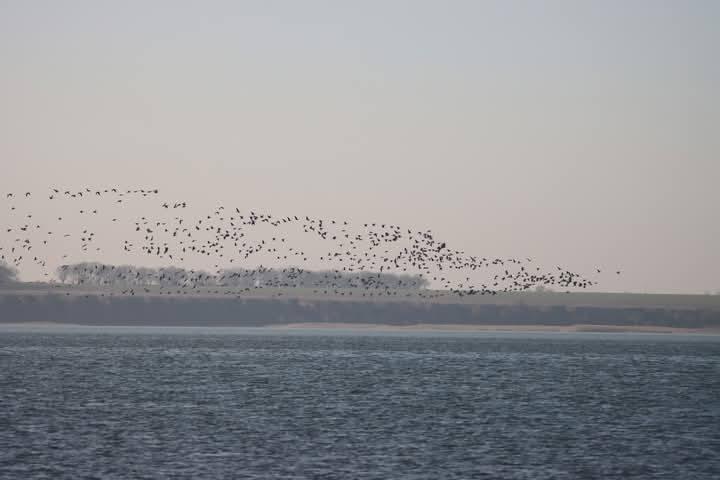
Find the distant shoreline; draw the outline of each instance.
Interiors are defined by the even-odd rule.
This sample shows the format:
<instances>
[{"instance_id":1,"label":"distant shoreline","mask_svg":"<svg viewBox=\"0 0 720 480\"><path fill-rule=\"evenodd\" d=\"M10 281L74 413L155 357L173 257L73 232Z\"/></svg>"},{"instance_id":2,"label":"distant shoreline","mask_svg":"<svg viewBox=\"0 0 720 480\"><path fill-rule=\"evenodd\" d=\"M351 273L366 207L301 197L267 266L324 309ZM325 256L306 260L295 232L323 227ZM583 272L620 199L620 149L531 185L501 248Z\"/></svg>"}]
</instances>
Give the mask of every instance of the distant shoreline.
<instances>
[{"instance_id":1,"label":"distant shoreline","mask_svg":"<svg viewBox=\"0 0 720 480\"><path fill-rule=\"evenodd\" d=\"M151 327L156 328L181 328L185 327L198 328L248 328L273 331L286 330L356 330L360 331L398 333L407 332L464 333L489 332L508 332L529 333L533 332L552 333L623 333L684 334L720 335L720 328L688 328L653 326L603 325L584 324L564 325L504 325L435 324L423 323L403 325L398 325L374 323L348 323L336 322L332 323L312 322L277 324L251 327L240 325L233 326L203 325L144 325L130 324L126 325L118 324L105 325L42 321L30 321L28 322L6 322L0 323L0 328L45 327L65 327L80 328L84 327L117 328Z\"/></svg>"},{"instance_id":2,"label":"distant shoreline","mask_svg":"<svg viewBox=\"0 0 720 480\"><path fill-rule=\"evenodd\" d=\"M274 325L267 328L274 329L342 329L365 330L401 332L406 331L466 332L480 332L484 331L495 332L577 332L644 333L685 334L691 333L698 334L711 334L716 335L720 334L720 328L687 328L643 326L605 325L579 324L563 326L553 325L479 325L457 324L425 324L403 325L376 324L328 323L317 322L313 323L297 323L282 325Z\"/></svg>"},{"instance_id":3,"label":"distant shoreline","mask_svg":"<svg viewBox=\"0 0 720 480\"><path fill-rule=\"evenodd\" d=\"M459 332L498 331L700 333L720 334L720 296L688 296L574 293L570 294L535 293L499 295L495 298L445 298L438 301L403 299L370 299L303 296L288 298L289 291L279 290L256 292L250 298L239 298L227 295L201 296L168 295L102 296L102 292L27 290L0 290L0 324L42 324L36 322L65 325L188 327L262 327L294 329L308 328L401 331L444 331ZM283 298L273 297L282 292Z\"/></svg>"}]
</instances>

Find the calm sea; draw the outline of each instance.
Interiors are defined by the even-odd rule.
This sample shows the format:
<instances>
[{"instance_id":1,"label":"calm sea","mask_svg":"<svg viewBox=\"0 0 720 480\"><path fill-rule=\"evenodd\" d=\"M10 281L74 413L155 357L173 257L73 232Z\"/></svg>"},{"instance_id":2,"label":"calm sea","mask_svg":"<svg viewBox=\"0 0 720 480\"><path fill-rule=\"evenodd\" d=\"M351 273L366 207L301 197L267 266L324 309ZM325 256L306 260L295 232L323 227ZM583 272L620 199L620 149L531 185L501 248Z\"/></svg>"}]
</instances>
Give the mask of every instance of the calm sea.
<instances>
[{"instance_id":1,"label":"calm sea","mask_svg":"<svg viewBox=\"0 0 720 480\"><path fill-rule=\"evenodd\" d=\"M395 479L659 479L720 479L720 337L619 334L397 334L342 331L276 331L241 329L0 327L0 479L162 478Z\"/></svg>"}]
</instances>

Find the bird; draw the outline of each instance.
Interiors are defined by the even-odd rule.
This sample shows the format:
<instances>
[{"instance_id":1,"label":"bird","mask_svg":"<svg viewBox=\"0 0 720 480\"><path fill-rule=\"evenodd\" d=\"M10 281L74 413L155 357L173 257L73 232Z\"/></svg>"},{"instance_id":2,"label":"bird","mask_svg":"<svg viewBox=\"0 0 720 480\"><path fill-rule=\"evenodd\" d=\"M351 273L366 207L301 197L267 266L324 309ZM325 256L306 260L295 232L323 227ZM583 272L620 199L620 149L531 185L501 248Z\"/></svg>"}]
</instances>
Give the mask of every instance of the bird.
<instances>
[{"instance_id":1,"label":"bird","mask_svg":"<svg viewBox=\"0 0 720 480\"><path fill-rule=\"evenodd\" d=\"M293 229L299 235L311 235L314 240L327 246L329 251L319 256L319 261L329 267L329 276L316 276L298 268L226 270L217 265L213 275L195 277L180 265L174 267L184 274L176 280L186 287L210 286L217 283L233 284L242 292L251 287L238 281L262 276L265 288L289 288L320 287L340 296L352 296L352 289L359 288L371 296L397 297L399 291L411 290L404 294L432 300L442 295L470 296L527 290L538 285L552 285L568 288L587 288L597 283L557 265L554 272L542 272L540 266L526 269L525 261L532 262L530 257L504 258L481 257L449 248L447 243L438 240L430 229L418 230L380 221L356 222L318 217L309 214L276 216L251 210L247 215L238 207L227 210L220 204L208 214L194 220L180 216L169 219L142 216L127 233L141 235L133 241L123 239L120 251L128 253L136 251L175 263L185 261L185 257L214 258L227 265L251 261L251 257L270 256L279 262L291 261L305 263L312 260L306 249L295 248ZM137 195L159 194L157 189L132 188L121 191L116 187L109 189L93 189L86 187L84 192L98 197L109 192L121 197ZM100 247L89 248L96 240L95 234L86 229L77 237L81 253L102 251ZM500 268L492 282L474 282L470 276ZM135 272L134 282L153 282L153 269ZM163 209L183 209L187 204L186 199L159 203ZM426 293L429 280L434 278L443 293ZM78 212L101 216L100 210L89 203ZM83 190L71 194L69 190L64 194L71 198L83 198ZM102 280L105 286L120 280L114 277ZM22 248L29 251L35 244L29 240ZM250 272L245 276L227 272ZM48 245L49 237L42 240L41 245ZM116 215L111 221L120 224L120 220ZM36 257L35 262L45 263L43 259ZM92 197L88 196L83 202L92 202ZM116 203L121 204L123 199L115 198ZM163 283L172 277L163 276ZM72 238L67 232L62 238ZM102 268L102 272L116 270ZM443 272L457 272L454 276Z\"/></svg>"}]
</instances>

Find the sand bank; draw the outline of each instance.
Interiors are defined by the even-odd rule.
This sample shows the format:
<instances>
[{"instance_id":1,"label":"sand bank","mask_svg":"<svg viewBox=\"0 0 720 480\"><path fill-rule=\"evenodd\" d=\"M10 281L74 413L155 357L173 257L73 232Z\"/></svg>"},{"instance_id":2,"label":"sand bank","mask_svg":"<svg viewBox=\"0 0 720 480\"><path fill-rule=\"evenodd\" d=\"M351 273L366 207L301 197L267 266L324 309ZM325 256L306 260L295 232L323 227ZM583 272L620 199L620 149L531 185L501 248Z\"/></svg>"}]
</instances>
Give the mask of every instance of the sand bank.
<instances>
[{"instance_id":1,"label":"sand bank","mask_svg":"<svg viewBox=\"0 0 720 480\"><path fill-rule=\"evenodd\" d=\"M684 328L653 326L626 326L581 324L564 326L550 325L480 325L458 324L431 324L393 325L358 323L330 323L317 322L313 323L295 323L267 327L274 329L343 329L397 332L410 331L465 332L500 331L535 332L617 332L683 334L693 333L710 334L720 334L720 328Z\"/></svg>"}]
</instances>

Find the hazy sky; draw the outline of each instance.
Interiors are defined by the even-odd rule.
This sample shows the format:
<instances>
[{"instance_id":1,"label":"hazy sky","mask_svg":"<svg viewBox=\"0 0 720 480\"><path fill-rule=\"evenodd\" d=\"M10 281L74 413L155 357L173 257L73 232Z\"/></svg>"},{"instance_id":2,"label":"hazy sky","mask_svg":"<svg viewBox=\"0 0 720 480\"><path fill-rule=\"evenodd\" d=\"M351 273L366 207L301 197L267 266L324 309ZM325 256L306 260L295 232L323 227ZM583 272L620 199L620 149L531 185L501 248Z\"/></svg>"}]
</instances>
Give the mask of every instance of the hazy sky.
<instances>
[{"instance_id":1,"label":"hazy sky","mask_svg":"<svg viewBox=\"0 0 720 480\"><path fill-rule=\"evenodd\" d=\"M624 275L604 277L600 290L691 292L720 291L720 2L712 1L368 1L64 1L0 0L0 191L44 191L49 187L159 187L165 196L199 204L223 203L282 215L298 213L366 221L373 219L433 230L455 248L487 256L523 255L583 272L598 266L623 269Z\"/></svg>"}]
</instances>

